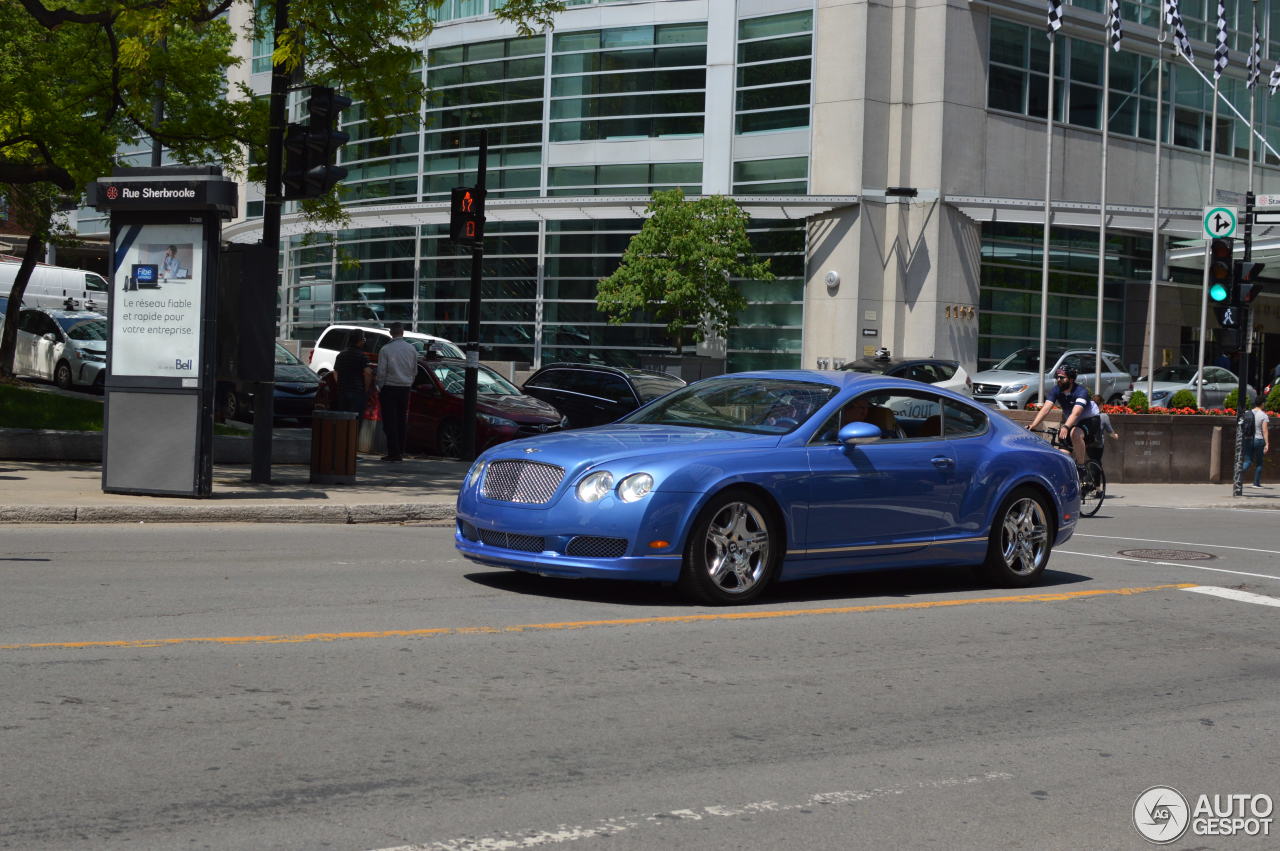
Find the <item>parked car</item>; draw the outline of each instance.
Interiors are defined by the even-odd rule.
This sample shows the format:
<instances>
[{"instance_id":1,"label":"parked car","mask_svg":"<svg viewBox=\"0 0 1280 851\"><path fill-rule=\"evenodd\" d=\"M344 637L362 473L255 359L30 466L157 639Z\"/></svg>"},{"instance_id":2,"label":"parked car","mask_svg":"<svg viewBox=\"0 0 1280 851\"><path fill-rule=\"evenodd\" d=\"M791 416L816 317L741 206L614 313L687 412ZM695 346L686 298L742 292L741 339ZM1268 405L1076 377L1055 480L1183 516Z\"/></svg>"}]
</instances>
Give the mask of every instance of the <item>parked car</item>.
<instances>
[{"instance_id":1,"label":"parked car","mask_svg":"<svg viewBox=\"0 0 1280 851\"><path fill-rule=\"evenodd\" d=\"M1100 384L1095 381L1095 350L1051 348L1046 351L1046 363L1051 365L1046 371L1040 368L1038 347L1029 347L1016 350L990 369L978 372L972 378L974 399L1004 409L1023 409L1038 399L1042 383L1046 394L1053 385L1053 372L1060 366L1068 365L1076 367L1078 383L1088 388L1091 394L1098 393L1109 404L1119 404L1132 382L1130 375L1119 367L1117 356L1106 351L1102 355L1103 372Z\"/></svg>"},{"instance_id":2,"label":"parked car","mask_svg":"<svg viewBox=\"0 0 1280 851\"><path fill-rule=\"evenodd\" d=\"M641 406L685 385L685 380L664 373L638 369L579 363L552 363L538 370L523 383L523 391L552 405L567 418L569 428L579 428L610 423Z\"/></svg>"},{"instance_id":3,"label":"parked car","mask_svg":"<svg viewBox=\"0 0 1280 851\"><path fill-rule=\"evenodd\" d=\"M439 357L432 351L419 361L417 377L410 393L406 445L407 451L459 458L462 454L462 426L464 410L465 360ZM481 450L513 439L559 431L565 427L565 418L551 405L526 394L490 368L480 365L477 370L476 449ZM336 394L336 374L332 372L322 378L317 405L327 408Z\"/></svg>"},{"instance_id":4,"label":"parked car","mask_svg":"<svg viewBox=\"0 0 1280 851\"><path fill-rule=\"evenodd\" d=\"M742 604L759 596L770 582L877 568L934 565L980 565L987 576L1003 585L1026 586L1040 579L1053 547L1066 541L1074 530L1080 497L1073 461L1011 421L951 392L881 375L796 370L735 373L694 382L628 415L616 424L502 444L483 453L468 471L458 494L455 545L464 556L478 563L543 575L676 582L698 601Z\"/></svg>"},{"instance_id":5,"label":"parked car","mask_svg":"<svg viewBox=\"0 0 1280 851\"><path fill-rule=\"evenodd\" d=\"M23 308L18 315L18 328L14 358L15 374L53 381L59 388L87 387L101 389L104 382L107 352L108 326L107 316L94 312L36 308Z\"/></svg>"},{"instance_id":6,"label":"parked car","mask_svg":"<svg viewBox=\"0 0 1280 851\"><path fill-rule=\"evenodd\" d=\"M391 339L390 331L383 328L336 324L328 327L319 337L309 357L309 365L320 377L332 371L337 354L347 347L351 331L363 331L366 339L366 352L375 363L378 351ZM422 355L433 344L443 357L463 359L465 355L456 345L442 338L405 330L404 338L414 345Z\"/></svg>"},{"instance_id":7,"label":"parked car","mask_svg":"<svg viewBox=\"0 0 1280 851\"><path fill-rule=\"evenodd\" d=\"M1165 407L1174 394L1184 389L1195 395L1199 378L1198 370L1195 365L1170 365L1156 368L1152 375L1152 392L1147 404L1156 407ZM1227 396L1239 388L1239 378L1233 373L1221 367L1204 366L1205 383L1201 389L1201 400L1204 408L1220 408ZM1148 378L1144 375L1134 381L1132 389L1124 394L1123 401L1127 404L1134 390L1146 391ZM1247 386L1247 396L1250 407L1258 392L1251 386Z\"/></svg>"},{"instance_id":8,"label":"parked car","mask_svg":"<svg viewBox=\"0 0 1280 851\"><path fill-rule=\"evenodd\" d=\"M935 385L962 395L972 396L972 381L958 361L932 358L892 358L885 349L884 354L871 358L865 358L846 363L840 369L848 371L877 374L909 379Z\"/></svg>"},{"instance_id":9,"label":"parked car","mask_svg":"<svg viewBox=\"0 0 1280 851\"><path fill-rule=\"evenodd\" d=\"M317 374L286 348L276 342L274 363L273 419L295 419L305 426L310 424L320 380ZM251 420L254 408L253 382L220 380L217 385L217 396L219 411L224 418L230 420Z\"/></svg>"}]
</instances>

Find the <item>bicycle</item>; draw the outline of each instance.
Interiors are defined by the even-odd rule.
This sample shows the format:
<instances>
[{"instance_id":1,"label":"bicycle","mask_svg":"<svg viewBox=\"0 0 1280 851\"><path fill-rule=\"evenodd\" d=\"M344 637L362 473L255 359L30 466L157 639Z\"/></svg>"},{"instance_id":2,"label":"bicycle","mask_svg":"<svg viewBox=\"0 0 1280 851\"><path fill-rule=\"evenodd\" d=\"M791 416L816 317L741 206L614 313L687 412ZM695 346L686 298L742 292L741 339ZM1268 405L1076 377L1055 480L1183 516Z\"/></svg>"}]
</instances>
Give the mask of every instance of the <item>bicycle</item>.
<instances>
[{"instance_id":1,"label":"bicycle","mask_svg":"<svg viewBox=\"0 0 1280 851\"><path fill-rule=\"evenodd\" d=\"M1081 498L1080 516L1092 517L1099 511L1106 496L1106 477L1100 462L1088 458L1083 464L1075 463L1080 488ZM1064 451L1074 459L1073 448L1069 440L1064 441L1059 438L1059 429L1028 429L1037 433L1050 435L1050 443L1054 448Z\"/></svg>"}]
</instances>

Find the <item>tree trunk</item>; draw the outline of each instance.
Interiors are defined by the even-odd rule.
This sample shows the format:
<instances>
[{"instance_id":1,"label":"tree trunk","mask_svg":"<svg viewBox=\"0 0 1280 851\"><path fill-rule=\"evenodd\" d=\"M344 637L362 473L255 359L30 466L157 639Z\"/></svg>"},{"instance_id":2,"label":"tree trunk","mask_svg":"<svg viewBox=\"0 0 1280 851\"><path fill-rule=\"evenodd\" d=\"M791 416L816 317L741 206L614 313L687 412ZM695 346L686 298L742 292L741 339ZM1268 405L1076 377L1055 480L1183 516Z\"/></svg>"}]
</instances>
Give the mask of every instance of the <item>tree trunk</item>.
<instances>
[{"instance_id":1,"label":"tree trunk","mask_svg":"<svg viewBox=\"0 0 1280 851\"><path fill-rule=\"evenodd\" d=\"M25 253L12 287L0 337L0 378L11 378L15 375L13 366L16 347L16 337L20 304L38 257L42 256L45 248L43 238L33 233L28 239Z\"/></svg>"}]
</instances>

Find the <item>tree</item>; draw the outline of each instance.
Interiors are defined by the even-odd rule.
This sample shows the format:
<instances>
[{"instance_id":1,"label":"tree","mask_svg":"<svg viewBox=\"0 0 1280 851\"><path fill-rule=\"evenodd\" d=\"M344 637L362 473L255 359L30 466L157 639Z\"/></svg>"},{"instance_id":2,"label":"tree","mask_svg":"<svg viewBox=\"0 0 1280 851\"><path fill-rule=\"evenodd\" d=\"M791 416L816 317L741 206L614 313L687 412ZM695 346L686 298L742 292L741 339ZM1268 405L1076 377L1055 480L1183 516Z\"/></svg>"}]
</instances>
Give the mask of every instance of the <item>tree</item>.
<instances>
[{"instance_id":1,"label":"tree","mask_svg":"<svg viewBox=\"0 0 1280 851\"><path fill-rule=\"evenodd\" d=\"M745 229L750 217L728 198L714 195L688 201L680 189L653 192L642 229L630 241L616 272L599 282L596 302L599 310L607 315L611 324L622 324L636 313L649 310L663 322L677 354L681 353L686 330L698 343L711 334L723 336L747 304L732 279L774 280L768 261L756 259Z\"/></svg>"},{"instance_id":2,"label":"tree","mask_svg":"<svg viewBox=\"0 0 1280 851\"><path fill-rule=\"evenodd\" d=\"M267 104L243 85L229 86L227 73L241 61L235 38L271 36L275 6L270 0L57 0L3 0L0 4L0 32L5 32L5 49L0 52L0 192L27 204L32 224L27 256L36 260L55 231L56 193L78 198L84 186L119 164L119 151L151 138L162 144L174 162L221 165L231 173L259 180L267 139ZM419 43L435 26L431 16L442 0L275 0L289 3L289 29L279 34L273 59L310 80L335 86L359 101L375 135L387 135L417 118L425 88L415 68L421 57ZM564 10L563 0L510 0L495 14L514 23L523 35L551 26L552 14ZM0 345L0 377L12 376L15 311L9 311ZM338 204L334 195L307 206L314 216L331 218ZM233 30L230 13L244 9L249 23L243 33ZM24 267L13 287L19 298L30 274ZM24 188L45 186L37 204Z\"/></svg>"}]
</instances>

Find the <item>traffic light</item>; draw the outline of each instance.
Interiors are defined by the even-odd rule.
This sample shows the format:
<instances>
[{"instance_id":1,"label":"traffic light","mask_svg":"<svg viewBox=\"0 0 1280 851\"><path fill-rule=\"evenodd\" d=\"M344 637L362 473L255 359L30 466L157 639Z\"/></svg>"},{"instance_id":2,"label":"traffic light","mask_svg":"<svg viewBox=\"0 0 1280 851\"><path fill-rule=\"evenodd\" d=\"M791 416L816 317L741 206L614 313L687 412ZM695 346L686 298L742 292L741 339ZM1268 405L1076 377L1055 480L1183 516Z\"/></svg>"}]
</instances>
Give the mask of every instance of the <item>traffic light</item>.
<instances>
[{"instance_id":1,"label":"traffic light","mask_svg":"<svg viewBox=\"0 0 1280 851\"><path fill-rule=\"evenodd\" d=\"M1218 332L1218 343L1221 350L1227 354L1241 351L1243 335L1241 328L1224 328Z\"/></svg>"},{"instance_id":2,"label":"traffic light","mask_svg":"<svg viewBox=\"0 0 1280 851\"><path fill-rule=\"evenodd\" d=\"M1248 307L1263 289L1264 285L1259 279L1265 264L1243 261L1237 261L1234 265L1234 284L1233 303Z\"/></svg>"},{"instance_id":3,"label":"traffic light","mask_svg":"<svg viewBox=\"0 0 1280 851\"><path fill-rule=\"evenodd\" d=\"M450 240L465 245L477 245L483 240L484 218L483 212L485 191L474 187L458 187L451 190L450 215Z\"/></svg>"},{"instance_id":4,"label":"traffic light","mask_svg":"<svg viewBox=\"0 0 1280 851\"><path fill-rule=\"evenodd\" d=\"M347 168L336 165L337 150L349 140L349 135L337 129L338 119L342 110L351 105L351 99L337 94L332 87L312 86L308 103L308 120L306 124L289 123L285 140L285 160L282 178L284 199L316 198L327 194L333 186L347 176Z\"/></svg>"},{"instance_id":5,"label":"traffic light","mask_svg":"<svg viewBox=\"0 0 1280 851\"><path fill-rule=\"evenodd\" d=\"M1210 245L1209 288L1209 299L1216 304L1225 304L1232 299L1234 272L1233 263L1234 239L1224 238L1212 238Z\"/></svg>"}]
</instances>

